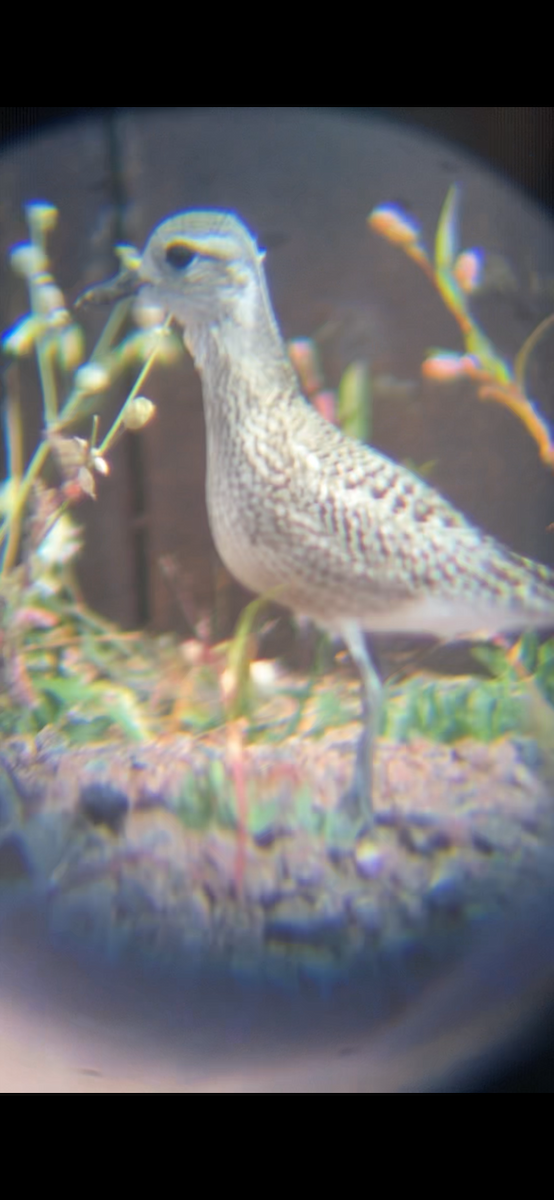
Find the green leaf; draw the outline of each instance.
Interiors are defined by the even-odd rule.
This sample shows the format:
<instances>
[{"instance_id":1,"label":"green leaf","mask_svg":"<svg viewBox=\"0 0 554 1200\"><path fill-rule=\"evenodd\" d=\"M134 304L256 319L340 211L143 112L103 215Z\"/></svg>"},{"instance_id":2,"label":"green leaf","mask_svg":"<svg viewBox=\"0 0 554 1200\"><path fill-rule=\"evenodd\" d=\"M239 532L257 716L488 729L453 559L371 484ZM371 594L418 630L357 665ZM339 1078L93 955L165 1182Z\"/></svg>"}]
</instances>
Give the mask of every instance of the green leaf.
<instances>
[{"instance_id":1,"label":"green leaf","mask_svg":"<svg viewBox=\"0 0 554 1200\"><path fill-rule=\"evenodd\" d=\"M178 817L186 827L198 831L205 831L213 823L214 813L214 799L206 779L191 777L185 781L175 804L175 809Z\"/></svg>"},{"instance_id":2,"label":"green leaf","mask_svg":"<svg viewBox=\"0 0 554 1200\"><path fill-rule=\"evenodd\" d=\"M487 743L492 741L494 734L493 721L496 704L495 694L489 685L485 684L474 689L469 699L469 714L471 722L471 734L480 741Z\"/></svg>"},{"instance_id":3,"label":"green leaf","mask_svg":"<svg viewBox=\"0 0 554 1200\"><path fill-rule=\"evenodd\" d=\"M253 643L253 634L256 622L260 614L270 601L272 596L262 596L247 606L241 614L232 640L229 647L228 658L228 669L234 679L235 686L230 715L233 719L248 713L250 697L250 667L252 659Z\"/></svg>"},{"instance_id":4,"label":"green leaf","mask_svg":"<svg viewBox=\"0 0 554 1200\"><path fill-rule=\"evenodd\" d=\"M87 689L81 680L74 678L50 677L37 677L33 682L36 690L52 697L59 702L60 706L67 709L76 706L80 708L86 700Z\"/></svg>"},{"instance_id":5,"label":"green leaf","mask_svg":"<svg viewBox=\"0 0 554 1200\"><path fill-rule=\"evenodd\" d=\"M263 804L255 804L249 805L247 820L248 830L252 837L256 839L261 838L269 830L279 825L280 818L282 820L282 804L280 799L267 802Z\"/></svg>"},{"instance_id":6,"label":"green leaf","mask_svg":"<svg viewBox=\"0 0 554 1200\"><path fill-rule=\"evenodd\" d=\"M101 684L93 684L93 688L98 702L98 707L96 715L105 714L117 725L130 740L137 742L144 742L150 740L152 736L140 707L133 693L128 689L113 686L105 687Z\"/></svg>"},{"instance_id":7,"label":"green leaf","mask_svg":"<svg viewBox=\"0 0 554 1200\"><path fill-rule=\"evenodd\" d=\"M91 720L83 721L78 721L68 720L63 728L64 735L72 746L81 746L104 740L113 726L109 718L98 717Z\"/></svg>"},{"instance_id":8,"label":"green leaf","mask_svg":"<svg viewBox=\"0 0 554 1200\"><path fill-rule=\"evenodd\" d=\"M501 384L509 384L513 382L513 376L511 370L496 352L492 344L475 322L473 327L466 337L466 346L468 353L474 357L482 368L487 371Z\"/></svg>"},{"instance_id":9,"label":"green leaf","mask_svg":"<svg viewBox=\"0 0 554 1200\"><path fill-rule=\"evenodd\" d=\"M436 275L438 289L446 305L454 314L459 323L468 324L474 324L473 319L470 314L466 297L453 276L448 271L442 270L437 270ZM466 339L466 347L468 350L467 343Z\"/></svg>"},{"instance_id":10,"label":"green leaf","mask_svg":"<svg viewBox=\"0 0 554 1200\"><path fill-rule=\"evenodd\" d=\"M368 363L360 360L352 363L345 371L340 382L338 397L338 421L343 432L353 438L366 442L370 441L372 433L373 402L372 391L372 382L370 368Z\"/></svg>"},{"instance_id":11,"label":"green leaf","mask_svg":"<svg viewBox=\"0 0 554 1200\"><path fill-rule=\"evenodd\" d=\"M552 750L554 746L554 695L550 697L544 695L542 686L538 686L534 680L530 680L525 685L519 698L520 723L524 731L531 735L548 758L552 760Z\"/></svg>"},{"instance_id":12,"label":"green leaf","mask_svg":"<svg viewBox=\"0 0 554 1200\"><path fill-rule=\"evenodd\" d=\"M533 333L526 341L517 357L515 365L515 378L522 392L525 393L526 389L526 380L525 378L530 358L532 354L545 334L551 329L554 324L554 315L551 315L543 321Z\"/></svg>"},{"instance_id":13,"label":"green leaf","mask_svg":"<svg viewBox=\"0 0 554 1200\"><path fill-rule=\"evenodd\" d=\"M538 663L539 671L547 673L552 671L553 679L554 681L554 639L550 639L539 648Z\"/></svg>"},{"instance_id":14,"label":"green leaf","mask_svg":"<svg viewBox=\"0 0 554 1200\"><path fill-rule=\"evenodd\" d=\"M509 680L513 678L513 670L507 658L505 651L498 647L490 645L482 645L471 648L472 657L479 663L487 669L494 678Z\"/></svg>"},{"instance_id":15,"label":"green leaf","mask_svg":"<svg viewBox=\"0 0 554 1200\"><path fill-rule=\"evenodd\" d=\"M312 732L317 735L322 735L330 728L337 728L349 723L352 719L352 715L344 706L339 695L331 688L320 693L317 697L316 705L315 722Z\"/></svg>"},{"instance_id":16,"label":"green leaf","mask_svg":"<svg viewBox=\"0 0 554 1200\"><path fill-rule=\"evenodd\" d=\"M433 686L424 686L420 691L416 700L416 715L418 730L422 733L431 736L432 729L436 727L438 714L436 701L435 690Z\"/></svg>"},{"instance_id":17,"label":"green leaf","mask_svg":"<svg viewBox=\"0 0 554 1200\"><path fill-rule=\"evenodd\" d=\"M536 631L530 631L522 636L519 645L519 657L522 665L527 674L533 674L537 671L539 663L539 639Z\"/></svg>"},{"instance_id":18,"label":"green leaf","mask_svg":"<svg viewBox=\"0 0 554 1200\"><path fill-rule=\"evenodd\" d=\"M215 823L227 829L236 828L235 806L232 787L224 765L220 760L215 758L210 761L202 774L198 776L187 776L183 783L175 804L175 809L179 818L187 827L197 830L206 830Z\"/></svg>"},{"instance_id":19,"label":"green leaf","mask_svg":"<svg viewBox=\"0 0 554 1200\"><path fill-rule=\"evenodd\" d=\"M206 733L221 726L225 720L224 713L218 709L213 710L195 705L189 705L181 715L179 724L181 729L196 734Z\"/></svg>"},{"instance_id":20,"label":"green leaf","mask_svg":"<svg viewBox=\"0 0 554 1200\"><path fill-rule=\"evenodd\" d=\"M435 250L435 263L437 271L451 273L459 256L461 249L459 242L458 221L459 199L459 188L455 185L450 189L441 214L437 231Z\"/></svg>"},{"instance_id":21,"label":"green leaf","mask_svg":"<svg viewBox=\"0 0 554 1200\"><path fill-rule=\"evenodd\" d=\"M146 741L152 736L135 695L129 689L102 682L85 685L79 678L43 677L37 676L36 687L38 691L57 700L60 707L59 717L70 711L85 722L103 718L118 726L132 741Z\"/></svg>"}]
</instances>

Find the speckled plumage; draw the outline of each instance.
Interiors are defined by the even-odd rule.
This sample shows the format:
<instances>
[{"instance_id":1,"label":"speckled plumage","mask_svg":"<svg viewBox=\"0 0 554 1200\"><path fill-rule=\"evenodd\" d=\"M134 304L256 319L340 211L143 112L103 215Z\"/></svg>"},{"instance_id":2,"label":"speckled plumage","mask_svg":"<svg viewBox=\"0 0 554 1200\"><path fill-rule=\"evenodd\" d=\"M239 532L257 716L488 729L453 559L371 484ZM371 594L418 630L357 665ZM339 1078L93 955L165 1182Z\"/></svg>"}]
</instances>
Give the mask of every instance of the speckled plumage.
<instances>
[{"instance_id":1,"label":"speckled plumage","mask_svg":"<svg viewBox=\"0 0 554 1200\"><path fill-rule=\"evenodd\" d=\"M220 554L231 573L255 593L274 591L281 603L340 633L347 628L451 635L486 629L493 631L554 624L554 572L514 554L473 526L434 490L406 469L334 428L303 398L274 317L266 287L262 255L244 225L231 214L192 211L173 218L155 229L143 256L141 275L145 300L173 313L185 328L185 338L202 378L208 440L207 498L212 532Z\"/></svg>"}]
</instances>

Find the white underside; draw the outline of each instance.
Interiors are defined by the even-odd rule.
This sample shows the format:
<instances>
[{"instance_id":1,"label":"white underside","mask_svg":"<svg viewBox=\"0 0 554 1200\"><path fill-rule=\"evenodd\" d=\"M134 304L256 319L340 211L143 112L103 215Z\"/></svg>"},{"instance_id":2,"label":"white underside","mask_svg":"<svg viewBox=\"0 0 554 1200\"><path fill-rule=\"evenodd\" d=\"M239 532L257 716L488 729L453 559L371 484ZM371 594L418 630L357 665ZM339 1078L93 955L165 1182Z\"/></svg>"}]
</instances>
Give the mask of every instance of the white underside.
<instances>
[{"instance_id":1,"label":"white underside","mask_svg":"<svg viewBox=\"0 0 554 1200\"><path fill-rule=\"evenodd\" d=\"M361 619L351 614L339 622L329 621L329 627L341 632L346 626L355 626L369 633L396 633L431 636L444 639L481 634L495 635L504 632L516 632L532 628L554 628L554 610L541 612L520 610L485 609L466 605L458 606L452 600L447 603L427 599L396 607L392 604L389 610L371 613Z\"/></svg>"}]
</instances>

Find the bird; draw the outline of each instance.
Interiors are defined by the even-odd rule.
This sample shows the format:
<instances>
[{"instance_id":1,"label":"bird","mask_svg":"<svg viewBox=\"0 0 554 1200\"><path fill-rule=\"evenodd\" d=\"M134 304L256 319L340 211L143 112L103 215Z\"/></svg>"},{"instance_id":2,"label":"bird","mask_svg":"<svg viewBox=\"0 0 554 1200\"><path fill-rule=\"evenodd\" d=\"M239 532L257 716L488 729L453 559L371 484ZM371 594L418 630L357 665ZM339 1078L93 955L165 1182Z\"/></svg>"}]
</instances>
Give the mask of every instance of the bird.
<instances>
[{"instance_id":1,"label":"bird","mask_svg":"<svg viewBox=\"0 0 554 1200\"><path fill-rule=\"evenodd\" d=\"M182 212L160 223L149 237L138 266L115 285L113 295L139 293L140 303L159 308L183 328L185 342L201 378L207 437L206 497L211 531L219 555L232 576L253 593L272 594L279 603L345 642L361 678L363 729L358 750L353 787L368 828L374 819L373 755L380 723L382 686L366 642L366 633L395 633L453 639L476 631L496 634L554 626L554 570L516 554L474 525L427 482L373 447L352 439L322 417L304 396L273 309L266 276L266 255L244 223L232 212L206 210ZM97 293L106 298L106 284Z\"/></svg>"}]
</instances>

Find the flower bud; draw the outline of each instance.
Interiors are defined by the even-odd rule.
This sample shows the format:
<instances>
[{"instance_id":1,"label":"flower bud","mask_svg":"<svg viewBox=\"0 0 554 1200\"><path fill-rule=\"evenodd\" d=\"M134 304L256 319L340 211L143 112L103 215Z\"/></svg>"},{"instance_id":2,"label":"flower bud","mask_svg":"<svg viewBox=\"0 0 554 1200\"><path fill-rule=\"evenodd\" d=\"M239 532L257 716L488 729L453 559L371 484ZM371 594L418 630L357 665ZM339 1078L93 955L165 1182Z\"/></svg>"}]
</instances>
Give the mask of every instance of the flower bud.
<instances>
[{"instance_id":1,"label":"flower bud","mask_svg":"<svg viewBox=\"0 0 554 1200\"><path fill-rule=\"evenodd\" d=\"M12 330L7 332L2 339L2 347L5 352L15 357L24 357L33 351L36 341L45 331L45 325L43 320L33 315L22 319Z\"/></svg>"},{"instance_id":2,"label":"flower bud","mask_svg":"<svg viewBox=\"0 0 554 1200\"><path fill-rule=\"evenodd\" d=\"M261 698L269 699L275 695L279 682L279 674L277 665L274 661L261 660L250 663L250 678L256 690Z\"/></svg>"},{"instance_id":3,"label":"flower bud","mask_svg":"<svg viewBox=\"0 0 554 1200\"><path fill-rule=\"evenodd\" d=\"M338 424L337 409L337 397L335 392L330 390L324 390L316 393L311 399L313 405L319 413L323 417L332 424Z\"/></svg>"},{"instance_id":4,"label":"flower bud","mask_svg":"<svg viewBox=\"0 0 554 1200\"><path fill-rule=\"evenodd\" d=\"M56 227L58 219L58 209L52 205L41 203L33 203L25 207L25 212L32 233L36 234L40 237L48 234Z\"/></svg>"},{"instance_id":5,"label":"flower bud","mask_svg":"<svg viewBox=\"0 0 554 1200\"><path fill-rule=\"evenodd\" d=\"M289 357L300 379L303 389L309 397L324 389L324 380L319 358L317 347L312 339L296 339L288 344Z\"/></svg>"},{"instance_id":6,"label":"flower bud","mask_svg":"<svg viewBox=\"0 0 554 1200\"><path fill-rule=\"evenodd\" d=\"M384 205L373 210L368 219L370 227L377 233L387 238L392 243L406 247L418 245L421 237L421 231L417 224L403 212L401 208L395 205Z\"/></svg>"},{"instance_id":7,"label":"flower bud","mask_svg":"<svg viewBox=\"0 0 554 1200\"><path fill-rule=\"evenodd\" d=\"M58 340L57 345L58 360L62 369L68 372L74 371L83 361L85 354L84 336L80 328L73 323L66 327Z\"/></svg>"},{"instance_id":8,"label":"flower bud","mask_svg":"<svg viewBox=\"0 0 554 1200\"><path fill-rule=\"evenodd\" d=\"M471 356L445 352L441 354L433 355L422 364L422 373L424 378L438 382L449 382L474 373L477 368L476 360Z\"/></svg>"},{"instance_id":9,"label":"flower bud","mask_svg":"<svg viewBox=\"0 0 554 1200\"><path fill-rule=\"evenodd\" d=\"M41 249L31 243L16 245L10 254L10 261L13 269L17 274L26 279L44 273L47 268L47 261L46 257Z\"/></svg>"},{"instance_id":10,"label":"flower bud","mask_svg":"<svg viewBox=\"0 0 554 1200\"><path fill-rule=\"evenodd\" d=\"M468 294L472 294L480 288L482 282L484 266L484 256L479 250L463 252L458 258L454 267L454 276L459 286L464 293Z\"/></svg>"},{"instance_id":11,"label":"flower bud","mask_svg":"<svg viewBox=\"0 0 554 1200\"><path fill-rule=\"evenodd\" d=\"M93 474L88 467L82 467L79 472L77 477L77 481L82 493L94 500L96 499L96 486Z\"/></svg>"},{"instance_id":12,"label":"flower bud","mask_svg":"<svg viewBox=\"0 0 554 1200\"><path fill-rule=\"evenodd\" d=\"M60 289L53 283L49 281L43 284L38 287L36 292L37 304L40 312L46 316L51 316L61 311L67 311L66 306L65 299Z\"/></svg>"},{"instance_id":13,"label":"flower bud","mask_svg":"<svg viewBox=\"0 0 554 1200\"><path fill-rule=\"evenodd\" d=\"M133 314L136 323L141 329L148 330L159 328L163 326L166 318L166 313L164 309L155 305L137 301L134 307Z\"/></svg>"},{"instance_id":14,"label":"flower bud","mask_svg":"<svg viewBox=\"0 0 554 1200\"><path fill-rule=\"evenodd\" d=\"M126 405L123 417L123 423L126 429L133 432L137 432L146 426L153 418L156 412L156 406L149 400L143 397L138 397Z\"/></svg>"},{"instance_id":15,"label":"flower bud","mask_svg":"<svg viewBox=\"0 0 554 1200\"><path fill-rule=\"evenodd\" d=\"M76 372L74 382L76 388L85 394L95 394L104 391L109 386L110 380L109 374L105 368L99 364L92 363L86 365Z\"/></svg>"},{"instance_id":16,"label":"flower bud","mask_svg":"<svg viewBox=\"0 0 554 1200\"><path fill-rule=\"evenodd\" d=\"M109 476L110 472L110 468L108 462L100 455L96 452L92 451L91 464L94 470L99 474L105 477Z\"/></svg>"},{"instance_id":17,"label":"flower bud","mask_svg":"<svg viewBox=\"0 0 554 1200\"><path fill-rule=\"evenodd\" d=\"M228 667L222 674L220 678L220 685L223 698L226 703L233 701L236 697L238 682L236 672Z\"/></svg>"},{"instance_id":18,"label":"flower bud","mask_svg":"<svg viewBox=\"0 0 554 1200\"><path fill-rule=\"evenodd\" d=\"M181 656L185 664L189 668L193 668L198 666L204 661L206 653L206 649L204 645L201 641L194 639L185 642L181 644L180 649Z\"/></svg>"}]
</instances>

